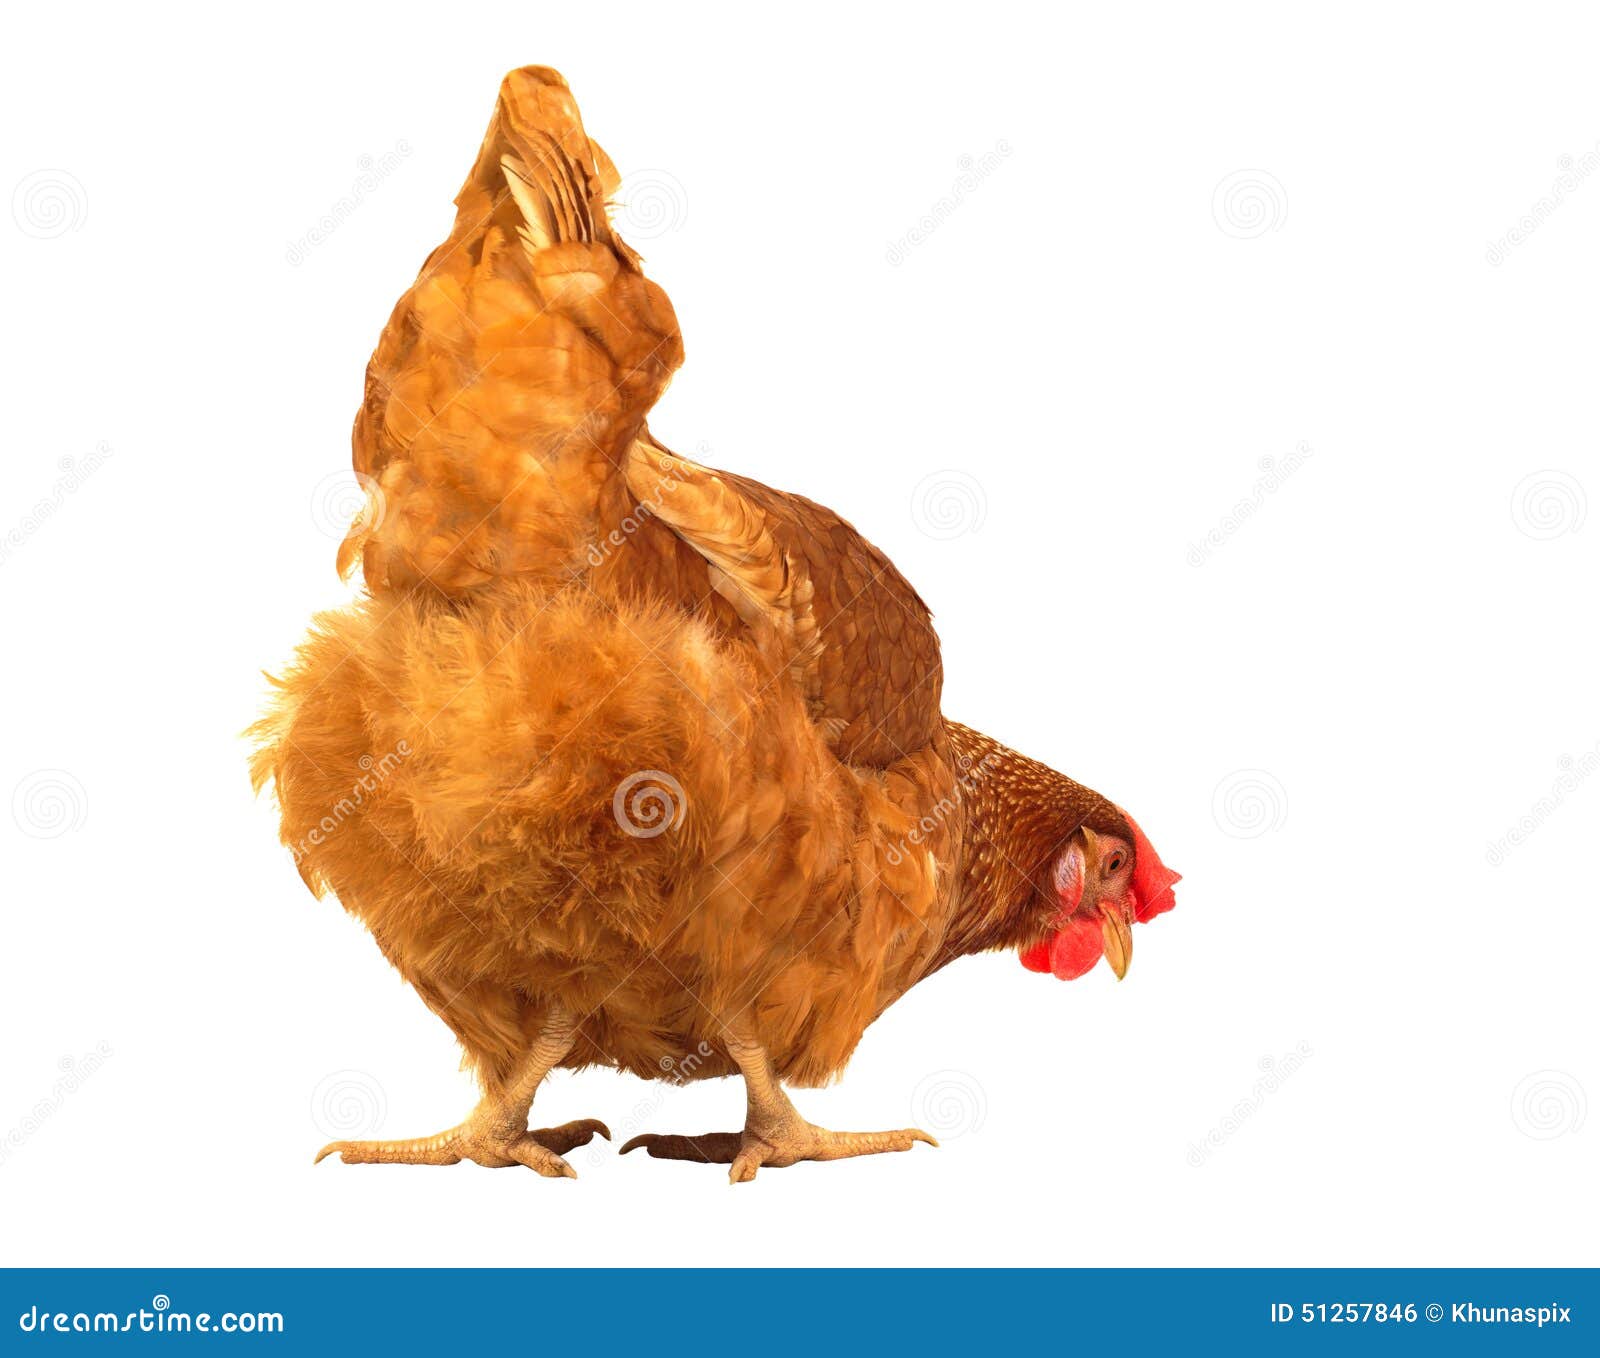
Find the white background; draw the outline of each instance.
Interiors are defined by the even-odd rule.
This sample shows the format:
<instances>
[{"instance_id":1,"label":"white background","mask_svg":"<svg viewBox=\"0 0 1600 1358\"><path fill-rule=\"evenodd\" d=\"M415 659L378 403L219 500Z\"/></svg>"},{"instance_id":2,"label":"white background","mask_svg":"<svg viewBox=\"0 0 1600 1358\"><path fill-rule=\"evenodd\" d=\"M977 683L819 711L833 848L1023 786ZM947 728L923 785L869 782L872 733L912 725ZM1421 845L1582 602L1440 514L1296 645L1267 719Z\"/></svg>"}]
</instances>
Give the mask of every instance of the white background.
<instances>
[{"instance_id":1,"label":"white background","mask_svg":"<svg viewBox=\"0 0 1600 1358\"><path fill-rule=\"evenodd\" d=\"M1275 6L1099 10L1049 18L1032 6L882 12L474 3L470 9L284 5L241 16L36 5L8 17L0 235L6 266L5 638L0 979L0 1258L9 1263L1596 1264L1595 826L1600 797L1594 585L1600 539L1596 380L1600 109L1592 62L1600 23L1585 6L1287 11ZM670 446L834 505L889 552L934 607L946 650L946 711L1094 785L1130 808L1184 879L1176 911L1139 932L1131 976L1057 984L1000 955L962 962L911 993L870 1032L841 1085L797 1096L803 1112L837 1128L929 1125L943 1149L773 1172L734 1192L718 1169L575 1151L576 1184L505 1171L311 1166L331 1134L429 1134L459 1120L474 1097L450 1038L335 905L310 899L247 786L240 732L314 609L337 602L335 509L365 362L391 306L447 226L506 68L555 64L635 192L633 237L677 306L690 358L651 424ZM737 1127L743 1094L732 1081L674 1090L599 1071L554 1077L534 1108L544 1123L599 1115L619 1134ZM1494 252L1543 197L1554 210ZM365 162L379 179L345 212Z\"/></svg>"}]
</instances>

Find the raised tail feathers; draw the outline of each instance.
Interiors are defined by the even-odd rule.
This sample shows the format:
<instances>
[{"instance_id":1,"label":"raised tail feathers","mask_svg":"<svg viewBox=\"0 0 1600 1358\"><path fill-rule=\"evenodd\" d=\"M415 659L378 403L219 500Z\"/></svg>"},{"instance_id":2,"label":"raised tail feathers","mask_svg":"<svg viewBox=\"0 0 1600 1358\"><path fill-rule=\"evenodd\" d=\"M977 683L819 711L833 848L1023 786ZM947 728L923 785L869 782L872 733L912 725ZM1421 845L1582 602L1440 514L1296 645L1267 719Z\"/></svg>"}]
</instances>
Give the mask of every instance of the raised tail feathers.
<instances>
[{"instance_id":1,"label":"raised tail feathers","mask_svg":"<svg viewBox=\"0 0 1600 1358\"><path fill-rule=\"evenodd\" d=\"M338 554L341 570L360 562L369 589L429 587L456 594L514 574L563 578L580 562L593 534L599 488L620 463L653 403L682 359L682 346L671 304L608 223L606 200L620 182L608 156L589 139L566 81L550 68L524 67L507 75L472 170L458 195L455 225L394 311L368 367L366 395L354 429L354 465L369 497Z\"/></svg>"}]
</instances>

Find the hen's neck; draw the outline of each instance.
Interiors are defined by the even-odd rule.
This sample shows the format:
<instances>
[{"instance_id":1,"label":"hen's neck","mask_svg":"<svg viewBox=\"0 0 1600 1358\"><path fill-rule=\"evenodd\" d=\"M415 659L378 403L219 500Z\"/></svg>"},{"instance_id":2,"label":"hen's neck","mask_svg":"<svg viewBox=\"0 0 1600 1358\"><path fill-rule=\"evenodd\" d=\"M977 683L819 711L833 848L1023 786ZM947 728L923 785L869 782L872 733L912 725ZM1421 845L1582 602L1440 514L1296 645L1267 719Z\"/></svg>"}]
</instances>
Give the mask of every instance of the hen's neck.
<instances>
[{"instance_id":1,"label":"hen's neck","mask_svg":"<svg viewBox=\"0 0 1600 1358\"><path fill-rule=\"evenodd\" d=\"M1051 915L1048 899L1042 896L1055 855L1083 824L1100 831L1124 834L1122 813L1099 794L963 725L946 721L952 755L960 779L965 822L954 909L940 954L940 965L959 956L1004 947L1021 947L1039 940Z\"/></svg>"}]
</instances>

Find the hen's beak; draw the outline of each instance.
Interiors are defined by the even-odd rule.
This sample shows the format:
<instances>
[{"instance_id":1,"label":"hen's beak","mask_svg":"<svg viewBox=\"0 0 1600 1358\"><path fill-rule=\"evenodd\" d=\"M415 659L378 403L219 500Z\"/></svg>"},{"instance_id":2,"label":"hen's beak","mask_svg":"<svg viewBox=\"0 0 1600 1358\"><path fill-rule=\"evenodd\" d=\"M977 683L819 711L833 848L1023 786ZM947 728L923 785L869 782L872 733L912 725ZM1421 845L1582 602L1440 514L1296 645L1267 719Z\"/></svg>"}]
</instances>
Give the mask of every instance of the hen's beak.
<instances>
[{"instance_id":1,"label":"hen's beak","mask_svg":"<svg viewBox=\"0 0 1600 1358\"><path fill-rule=\"evenodd\" d=\"M1125 976L1131 960L1132 946L1132 937L1130 925L1116 902L1104 901L1099 906L1102 913L1102 931L1104 954L1116 978L1120 980Z\"/></svg>"}]
</instances>

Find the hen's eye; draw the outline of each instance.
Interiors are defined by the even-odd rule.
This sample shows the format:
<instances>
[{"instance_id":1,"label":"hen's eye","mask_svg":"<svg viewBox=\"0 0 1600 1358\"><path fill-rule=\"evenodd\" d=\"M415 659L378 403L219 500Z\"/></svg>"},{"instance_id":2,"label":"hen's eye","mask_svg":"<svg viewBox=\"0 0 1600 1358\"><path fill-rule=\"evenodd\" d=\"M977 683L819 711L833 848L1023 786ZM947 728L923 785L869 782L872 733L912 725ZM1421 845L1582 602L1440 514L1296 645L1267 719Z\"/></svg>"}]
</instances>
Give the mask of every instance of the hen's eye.
<instances>
[{"instance_id":1,"label":"hen's eye","mask_svg":"<svg viewBox=\"0 0 1600 1358\"><path fill-rule=\"evenodd\" d=\"M1124 855L1119 851L1112 854L1108 862L1108 869L1113 873L1120 870L1124 863Z\"/></svg>"}]
</instances>

